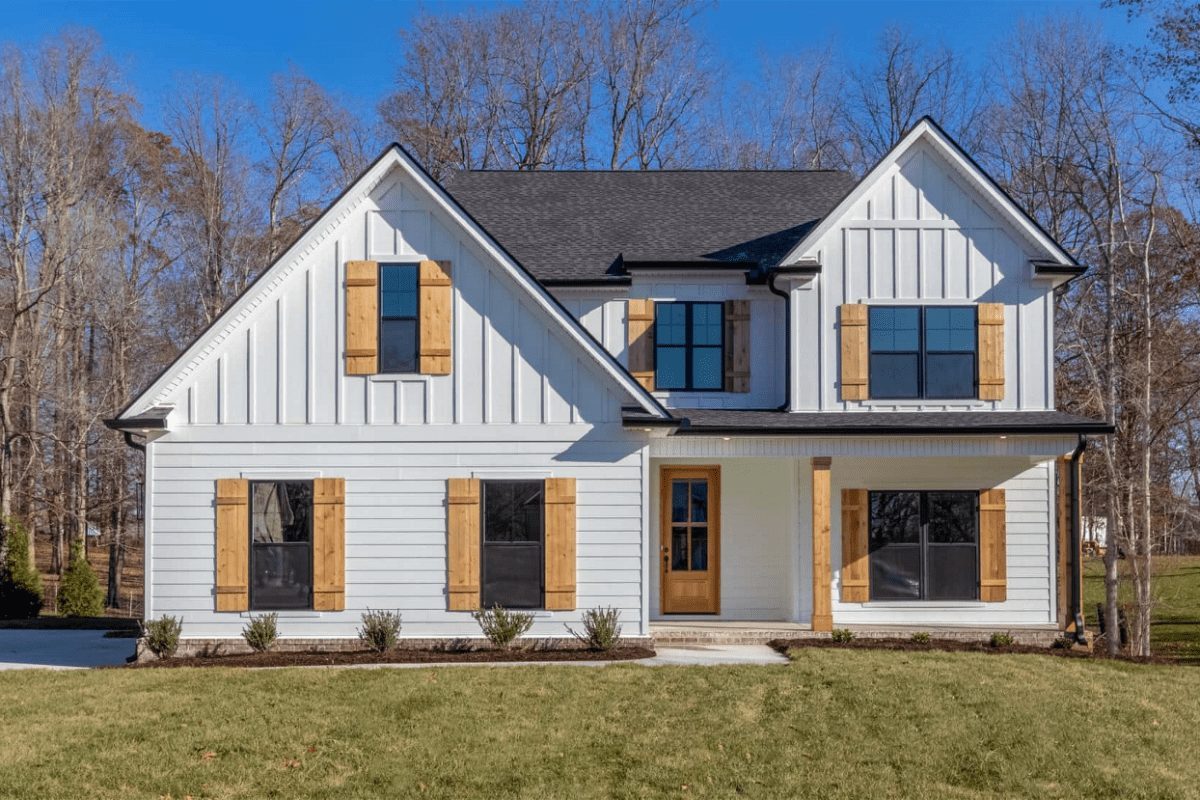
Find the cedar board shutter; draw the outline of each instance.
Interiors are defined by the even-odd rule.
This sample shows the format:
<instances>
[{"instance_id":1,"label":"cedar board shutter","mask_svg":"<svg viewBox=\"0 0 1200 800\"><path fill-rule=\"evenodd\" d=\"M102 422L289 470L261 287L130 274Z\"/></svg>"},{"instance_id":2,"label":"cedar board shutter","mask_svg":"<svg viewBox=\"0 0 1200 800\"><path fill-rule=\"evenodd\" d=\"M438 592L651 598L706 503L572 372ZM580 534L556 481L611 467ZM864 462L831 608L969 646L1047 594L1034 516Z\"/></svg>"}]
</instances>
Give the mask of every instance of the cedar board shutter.
<instances>
[{"instance_id":1,"label":"cedar board shutter","mask_svg":"<svg viewBox=\"0 0 1200 800\"><path fill-rule=\"evenodd\" d=\"M842 304L839 309L841 370L841 400L865 400L869 398L868 375L869 354L868 347L868 307L863 304Z\"/></svg>"},{"instance_id":2,"label":"cedar board shutter","mask_svg":"<svg viewBox=\"0 0 1200 800\"><path fill-rule=\"evenodd\" d=\"M216 481L215 513L216 563L216 580L215 585L216 611L246 611L249 606L249 481L245 479L220 479Z\"/></svg>"},{"instance_id":3,"label":"cedar board shutter","mask_svg":"<svg viewBox=\"0 0 1200 800\"><path fill-rule=\"evenodd\" d=\"M1003 400L1005 392L1004 324L1005 326L1004 305L999 303L982 303L977 306L978 367L978 398L984 400Z\"/></svg>"},{"instance_id":4,"label":"cedar board shutter","mask_svg":"<svg viewBox=\"0 0 1200 800\"><path fill-rule=\"evenodd\" d=\"M544 481L545 536L544 543L544 607L548 610L573 610L576 606L576 480L572 478L551 478Z\"/></svg>"},{"instance_id":5,"label":"cedar board shutter","mask_svg":"<svg viewBox=\"0 0 1200 800\"><path fill-rule=\"evenodd\" d=\"M452 478L448 480L448 590L449 594L448 607L450 611L471 611L481 608L480 592L481 522L480 479Z\"/></svg>"},{"instance_id":6,"label":"cedar board shutter","mask_svg":"<svg viewBox=\"0 0 1200 800\"><path fill-rule=\"evenodd\" d=\"M345 483L344 478L321 478L313 480L313 609L321 611L340 611L345 609L345 526L344 517Z\"/></svg>"},{"instance_id":7,"label":"cedar board shutter","mask_svg":"<svg viewBox=\"0 0 1200 800\"><path fill-rule=\"evenodd\" d=\"M453 298L451 278L451 262L426 260L419 263L419 373L431 375L447 375L451 373L452 363L452 312Z\"/></svg>"},{"instance_id":8,"label":"cedar board shutter","mask_svg":"<svg viewBox=\"0 0 1200 800\"><path fill-rule=\"evenodd\" d=\"M979 491L979 506L980 599L985 602L1001 602L1006 600L1006 513L1005 490L996 488Z\"/></svg>"},{"instance_id":9,"label":"cedar board shutter","mask_svg":"<svg viewBox=\"0 0 1200 800\"><path fill-rule=\"evenodd\" d=\"M842 565L840 585L842 602L861 603L869 601L868 498L868 491L864 489L843 489L841 495L841 529Z\"/></svg>"},{"instance_id":10,"label":"cedar board shutter","mask_svg":"<svg viewBox=\"0 0 1200 800\"><path fill-rule=\"evenodd\" d=\"M750 300L729 300L724 302L725 332L724 353L725 391L736 393L746 393L750 391Z\"/></svg>"},{"instance_id":11,"label":"cedar board shutter","mask_svg":"<svg viewBox=\"0 0 1200 800\"><path fill-rule=\"evenodd\" d=\"M655 390L655 371L654 300L646 299L629 299L627 307L628 368L631 374L648 391Z\"/></svg>"},{"instance_id":12,"label":"cedar board shutter","mask_svg":"<svg viewBox=\"0 0 1200 800\"><path fill-rule=\"evenodd\" d=\"M369 375L378 373L378 348L379 326L378 291L379 267L377 261L347 261L346 265L345 288L345 347L346 375Z\"/></svg>"}]
</instances>

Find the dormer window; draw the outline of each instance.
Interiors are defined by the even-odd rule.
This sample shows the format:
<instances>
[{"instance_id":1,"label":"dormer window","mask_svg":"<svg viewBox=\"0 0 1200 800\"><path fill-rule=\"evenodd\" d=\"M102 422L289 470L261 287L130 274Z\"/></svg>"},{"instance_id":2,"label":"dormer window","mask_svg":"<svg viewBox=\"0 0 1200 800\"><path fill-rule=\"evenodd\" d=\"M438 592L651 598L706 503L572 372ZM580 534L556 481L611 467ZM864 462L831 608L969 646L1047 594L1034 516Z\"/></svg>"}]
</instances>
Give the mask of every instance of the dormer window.
<instances>
[{"instance_id":1,"label":"dormer window","mask_svg":"<svg viewBox=\"0 0 1200 800\"><path fill-rule=\"evenodd\" d=\"M419 340L418 329L418 266L414 264L381 264L380 269L380 316L379 339L380 372L393 374L414 373L418 371Z\"/></svg>"},{"instance_id":2,"label":"dormer window","mask_svg":"<svg viewBox=\"0 0 1200 800\"><path fill-rule=\"evenodd\" d=\"M869 310L869 342L870 354L869 375L870 397L880 399L963 399L976 397L977 320L975 306L871 306Z\"/></svg>"},{"instance_id":3,"label":"dormer window","mask_svg":"<svg viewBox=\"0 0 1200 800\"><path fill-rule=\"evenodd\" d=\"M722 302L660 302L655 304L655 389L662 390L703 391L721 391L724 387L724 310Z\"/></svg>"}]
</instances>

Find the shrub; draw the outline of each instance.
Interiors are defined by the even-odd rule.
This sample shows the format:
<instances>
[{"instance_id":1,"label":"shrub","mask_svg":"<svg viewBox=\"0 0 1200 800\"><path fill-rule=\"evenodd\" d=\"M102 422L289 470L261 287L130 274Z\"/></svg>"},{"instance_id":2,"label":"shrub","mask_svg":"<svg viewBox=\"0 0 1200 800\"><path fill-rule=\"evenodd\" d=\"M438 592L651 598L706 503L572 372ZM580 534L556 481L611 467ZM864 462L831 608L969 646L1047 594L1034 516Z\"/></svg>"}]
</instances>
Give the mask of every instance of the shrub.
<instances>
[{"instance_id":1,"label":"shrub","mask_svg":"<svg viewBox=\"0 0 1200 800\"><path fill-rule=\"evenodd\" d=\"M834 629L831 633L831 640L838 643L847 643L851 641L855 638L855 634L851 631L847 629Z\"/></svg>"},{"instance_id":2,"label":"shrub","mask_svg":"<svg viewBox=\"0 0 1200 800\"><path fill-rule=\"evenodd\" d=\"M473 612L472 616L479 625L483 633L493 646L503 649L509 649L514 641L528 631L533 623L533 614L508 610L497 604L491 608Z\"/></svg>"},{"instance_id":3,"label":"shrub","mask_svg":"<svg viewBox=\"0 0 1200 800\"><path fill-rule=\"evenodd\" d=\"M584 612L582 618L583 632L577 632L569 626L565 626L574 637L592 650L605 651L611 650L617 646L620 640L622 628L619 623L619 611L611 607L603 608L597 607Z\"/></svg>"},{"instance_id":4,"label":"shrub","mask_svg":"<svg viewBox=\"0 0 1200 800\"><path fill-rule=\"evenodd\" d=\"M1073 648L1075 643L1073 638L1069 635L1063 634L1056 637L1051 643L1050 647L1053 649L1064 649L1068 650Z\"/></svg>"},{"instance_id":5,"label":"shrub","mask_svg":"<svg viewBox=\"0 0 1200 800\"><path fill-rule=\"evenodd\" d=\"M64 617L98 617L104 614L104 595L95 573L87 561L82 543L77 541L72 543L70 563L63 576L59 592L58 610Z\"/></svg>"},{"instance_id":6,"label":"shrub","mask_svg":"<svg viewBox=\"0 0 1200 800\"><path fill-rule=\"evenodd\" d=\"M1009 647L1015 644L1014 636L1007 632L993 632L989 639L989 645L994 648Z\"/></svg>"},{"instance_id":7,"label":"shrub","mask_svg":"<svg viewBox=\"0 0 1200 800\"><path fill-rule=\"evenodd\" d=\"M927 632L914 632L910 638L911 642L915 644L926 645L931 644L931 635Z\"/></svg>"},{"instance_id":8,"label":"shrub","mask_svg":"<svg viewBox=\"0 0 1200 800\"><path fill-rule=\"evenodd\" d=\"M147 647L159 658L168 658L174 655L178 647L182 626L181 619L165 615L163 617L143 623L142 632Z\"/></svg>"},{"instance_id":9,"label":"shrub","mask_svg":"<svg viewBox=\"0 0 1200 800\"><path fill-rule=\"evenodd\" d=\"M36 617L43 606L43 596L40 576L32 564L29 551L29 536L23 525L12 519L4 520L6 549L3 561L0 565L0 619L23 619Z\"/></svg>"},{"instance_id":10,"label":"shrub","mask_svg":"<svg viewBox=\"0 0 1200 800\"><path fill-rule=\"evenodd\" d=\"M249 646L257 652L266 652L272 649L278 637L277 624L278 615L273 612L256 616L251 616L248 624L244 627L242 635Z\"/></svg>"},{"instance_id":11,"label":"shrub","mask_svg":"<svg viewBox=\"0 0 1200 800\"><path fill-rule=\"evenodd\" d=\"M361 616L362 625L358 630L359 639L370 649L382 653L395 648L398 642L401 625L401 615L397 612L370 609Z\"/></svg>"}]
</instances>

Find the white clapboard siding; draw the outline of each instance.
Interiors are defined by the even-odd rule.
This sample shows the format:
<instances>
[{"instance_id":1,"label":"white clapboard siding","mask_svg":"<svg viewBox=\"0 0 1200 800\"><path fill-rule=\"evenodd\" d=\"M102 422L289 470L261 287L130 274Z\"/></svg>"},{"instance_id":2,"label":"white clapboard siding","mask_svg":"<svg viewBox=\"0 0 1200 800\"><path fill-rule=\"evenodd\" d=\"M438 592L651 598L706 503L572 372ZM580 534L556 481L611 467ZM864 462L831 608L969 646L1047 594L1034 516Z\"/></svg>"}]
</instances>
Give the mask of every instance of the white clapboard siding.
<instances>
[{"instance_id":1,"label":"white clapboard siding","mask_svg":"<svg viewBox=\"0 0 1200 800\"><path fill-rule=\"evenodd\" d=\"M197 425L364 425L605 423L619 420L621 405L631 401L592 357L439 207L399 169L394 169L291 268L269 283L263 302L222 331L219 340L153 401L186 409L185 422ZM405 263L423 258L448 260L452 263L454 333L452 374L445 376L346 376L342 357L344 326L344 265L347 260L367 259Z\"/></svg>"},{"instance_id":2,"label":"white clapboard siding","mask_svg":"<svg viewBox=\"0 0 1200 800\"><path fill-rule=\"evenodd\" d=\"M219 477L341 477L346 479L346 610L341 612L280 612L281 636L353 637L362 612L370 608L400 610L404 636L472 636L480 632L468 613L446 611L446 479L453 477L574 477L577 481L578 608L610 605L620 610L628 634L643 633L642 440L615 425L558 427L574 437L526 443L519 438L522 425L491 426L511 433L510 439L467 440L448 434L438 443L423 438L421 428L411 442L333 441L299 427L290 442L253 443L254 427L184 427L151 444L149 531L150 616L181 615L186 637L238 637L246 621L244 614L214 613L214 483ZM566 636L564 622L577 625L581 612L538 612L533 635ZM414 467L414 451L419 451L420 463Z\"/></svg>"},{"instance_id":3,"label":"white clapboard siding","mask_svg":"<svg viewBox=\"0 0 1200 800\"><path fill-rule=\"evenodd\" d=\"M844 218L818 239L804 256L818 260L823 270L816 280L793 289L796 329L792 407L796 410L922 410L1053 409L1053 293L1049 282L1035 280L1029 259L1044 257L931 145L918 139L863 195ZM838 306L844 303L955 303L968 304L984 302L1005 304L1005 392L1003 401L842 402L838 393L839 367Z\"/></svg>"}]
</instances>

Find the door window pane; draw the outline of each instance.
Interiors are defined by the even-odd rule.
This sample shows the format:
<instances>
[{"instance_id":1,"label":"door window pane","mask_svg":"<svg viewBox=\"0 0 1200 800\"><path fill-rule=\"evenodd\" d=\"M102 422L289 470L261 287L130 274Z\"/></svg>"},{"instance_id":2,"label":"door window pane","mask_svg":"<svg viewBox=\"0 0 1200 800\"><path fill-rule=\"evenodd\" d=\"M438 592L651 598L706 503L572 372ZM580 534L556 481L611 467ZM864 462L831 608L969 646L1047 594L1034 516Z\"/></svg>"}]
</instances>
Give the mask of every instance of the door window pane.
<instances>
[{"instance_id":1,"label":"door window pane","mask_svg":"<svg viewBox=\"0 0 1200 800\"><path fill-rule=\"evenodd\" d=\"M703 526L693 526L691 529L691 557L690 568L694 571L702 571L707 570L708 566L707 549L707 527Z\"/></svg>"},{"instance_id":2,"label":"door window pane","mask_svg":"<svg viewBox=\"0 0 1200 800\"><path fill-rule=\"evenodd\" d=\"M687 570L689 550L688 541L688 528L685 526L672 527L671 562L671 569L674 571Z\"/></svg>"},{"instance_id":3,"label":"door window pane","mask_svg":"<svg viewBox=\"0 0 1200 800\"><path fill-rule=\"evenodd\" d=\"M538 608L543 604L543 537L544 497L542 481L483 481L483 527L482 602L485 607L499 605L509 608Z\"/></svg>"},{"instance_id":4,"label":"door window pane","mask_svg":"<svg viewBox=\"0 0 1200 800\"><path fill-rule=\"evenodd\" d=\"M250 606L256 610L310 608L311 602L312 483L307 481L255 481L250 483Z\"/></svg>"},{"instance_id":5,"label":"door window pane","mask_svg":"<svg viewBox=\"0 0 1200 800\"><path fill-rule=\"evenodd\" d=\"M691 504L690 521L694 523L702 523L707 522L708 496L708 483L704 480L698 480L690 482L690 492Z\"/></svg>"},{"instance_id":6,"label":"door window pane","mask_svg":"<svg viewBox=\"0 0 1200 800\"><path fill-rule=\"evenodd\" d=\"M672 514L671 518L673 522L689 522L689 483L685 481L673 481L672 486Z\"/></svg>"}]
</instances>

